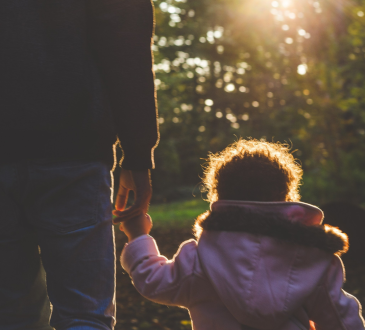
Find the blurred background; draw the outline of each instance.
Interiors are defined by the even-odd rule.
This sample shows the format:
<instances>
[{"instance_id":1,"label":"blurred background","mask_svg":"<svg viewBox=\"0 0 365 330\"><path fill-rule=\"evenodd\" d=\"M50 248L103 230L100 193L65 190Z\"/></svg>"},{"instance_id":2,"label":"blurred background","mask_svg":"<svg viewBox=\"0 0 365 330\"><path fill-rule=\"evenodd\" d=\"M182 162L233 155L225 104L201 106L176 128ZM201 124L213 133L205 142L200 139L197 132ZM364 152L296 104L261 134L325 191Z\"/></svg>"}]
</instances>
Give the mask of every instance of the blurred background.
<instances>
[{"instance_id":1,"label":"blurred background","mask_svg":"<svg viewBox=\"0 0 365 330\"><path fill-rule=\"evenodd\" d=\"M154 44L156 83L158 89L159 117L161 140L155 152L156 168L153 172L154 202L164 202L199 194L201 167L208 152L217 152L240 137L249 137L290 143L293 147L294 154L304 168L304 179L301 191L303 201L318 205L335 200L348 201L358 204L365 203L365 92L365 1L361 0L273 0L154 0L156 19L156 32Z\"/></svg>"}]
</instances>

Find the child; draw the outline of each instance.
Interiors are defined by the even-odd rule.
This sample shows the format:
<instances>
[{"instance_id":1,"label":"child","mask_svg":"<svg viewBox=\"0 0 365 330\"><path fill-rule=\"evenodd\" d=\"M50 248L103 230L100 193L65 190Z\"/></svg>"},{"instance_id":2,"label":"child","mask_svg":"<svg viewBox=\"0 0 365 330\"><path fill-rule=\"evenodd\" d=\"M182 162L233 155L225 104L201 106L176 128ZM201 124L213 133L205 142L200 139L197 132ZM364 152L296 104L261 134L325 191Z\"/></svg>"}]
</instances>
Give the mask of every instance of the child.
<instances>
[{"instance_id":1,"label":"child","mask_svg":"<svg viewBox=\"0 0 365 330\"><path fill-rule=\"evenodd\" d=\"M359 330L364 328L360 305L356 298L341 290L344 279L343 265L339 256L348 250L347 236L338 229L327 225L322 226L323 214L318 207L299 202L298 188L302 175L302 170L286 146L262 141L241 139L220 153L210 155L203 182L207 190L211 209L198 217L195 224L196 241L192 239L183 243L171 261L160 255L155 240L148 234L152 225L148 215L142 215L121 225L129 240L121 255L122 266L130 275L137 290L148 299L163 304L189 308L194 330L247 330L251 329L274 330L293 330L314 328L314 323L318 330Z\"/></svg>"}]
</instances>

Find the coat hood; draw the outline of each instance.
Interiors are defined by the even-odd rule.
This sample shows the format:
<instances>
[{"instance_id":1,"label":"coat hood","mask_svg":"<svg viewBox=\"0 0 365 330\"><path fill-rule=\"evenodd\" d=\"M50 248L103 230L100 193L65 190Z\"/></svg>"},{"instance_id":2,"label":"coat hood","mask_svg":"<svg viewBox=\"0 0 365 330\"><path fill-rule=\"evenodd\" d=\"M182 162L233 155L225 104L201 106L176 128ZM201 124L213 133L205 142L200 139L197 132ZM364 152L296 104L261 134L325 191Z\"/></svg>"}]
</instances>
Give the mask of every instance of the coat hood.
<instances>
[{"instance_id":1,"label":"coat hood","mask_svg":"<svg viewBox=\"0 0 365 330\"><path fill-rule=\"evenodd\" d=\"M334 254L339 255L347 251L348 245L347 236L336 228L326 225L322 227L323 213L319 208L308 204L296 202L265 202L219 201L211 204L211 210L200 217L198 221L203 231L198 244L198 255L203 268L220 298L231 313L242 324L259 330L279 329L304 303L319 283L330 264Z\"/></svg>"}]
</instances>

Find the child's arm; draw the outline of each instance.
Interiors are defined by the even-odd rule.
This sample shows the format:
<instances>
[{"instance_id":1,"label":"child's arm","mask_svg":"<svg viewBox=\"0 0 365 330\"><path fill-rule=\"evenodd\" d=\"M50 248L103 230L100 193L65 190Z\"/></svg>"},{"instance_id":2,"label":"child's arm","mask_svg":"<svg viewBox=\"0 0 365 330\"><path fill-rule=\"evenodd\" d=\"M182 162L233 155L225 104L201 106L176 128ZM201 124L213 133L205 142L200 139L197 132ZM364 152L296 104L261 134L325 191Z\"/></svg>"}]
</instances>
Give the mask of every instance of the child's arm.
<instances>
[{"instance_id":1,"label":"child's arm","mask_svg":"<svg viewBox=\"0 0 365 330\"><path fill-rule=\"evenodd\" d=\"M342 287L344 280L343 266L340 258L334 257L322 285L318 287L316 291L308 302L309 318L314 321L317 330L364 330L365 328L362 316L361 306L357 299L343 290Z\"/></svg>"},{"instance_id":2,"label":"child's arm","mask_svg":"<svg viewBox=\"0 0 365 330\"><path fill-rule=\"evenodd\" d=\"M203 281L195 276L193 269L197 259L196 246L196 241L192 240L183 243L172 260L168 260L163 256L160 255L158 248L154 239L148 235L150 227L148 225L150 220L148 216L141 216L122 224L121 228L127 235L130 243L125 245L120 259L122 266L128 273L131 277L136 288L143 296L158 303L188 307L191 301L193 289L193 285Z\"/></svg>"},{"instance_id":3,"label":"child's arm","mask_svg":"<svg viewBox=\"0 0 365 330\"><path fill-rule=\"evenodd\" d=\"M120 223L120 230L124 232L128 238L129 243L134 240L138 237L144 235L148 235L150 232L152 228L152 221L149 215L147 214L140 214L138 216ZM117 212L112 212L115 213Z\"/></svg>"}]
</instances>

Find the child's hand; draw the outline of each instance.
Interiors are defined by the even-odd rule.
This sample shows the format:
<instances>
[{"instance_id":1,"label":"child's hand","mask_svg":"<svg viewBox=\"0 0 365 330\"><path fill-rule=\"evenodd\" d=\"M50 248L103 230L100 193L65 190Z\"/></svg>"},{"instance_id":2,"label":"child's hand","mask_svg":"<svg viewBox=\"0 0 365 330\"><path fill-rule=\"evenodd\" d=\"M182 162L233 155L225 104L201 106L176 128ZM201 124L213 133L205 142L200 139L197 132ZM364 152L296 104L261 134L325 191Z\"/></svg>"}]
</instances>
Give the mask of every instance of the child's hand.
<instances>
[{"instance_id":1,"label":"child's hand","mask_svg":"<svg viewBox=\"0 0 365 330\"><path fill-rule=\"evenodd\" d=\"M129 242L137 237L142 235L149 234L150 231L152 227L152 221L149 215L147 214L141 214L137 216L128 220L126 220L120 224L120 230L124 232L128 238Z\"/></svg>"}]
</instances>

